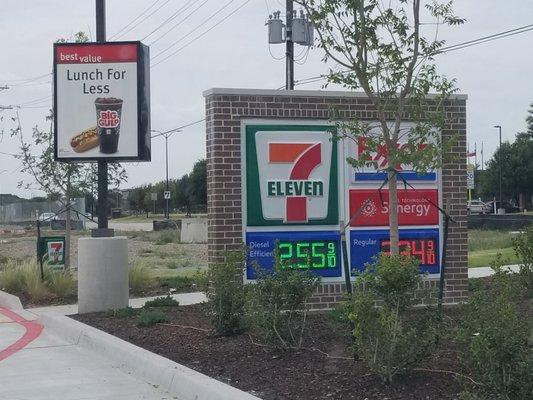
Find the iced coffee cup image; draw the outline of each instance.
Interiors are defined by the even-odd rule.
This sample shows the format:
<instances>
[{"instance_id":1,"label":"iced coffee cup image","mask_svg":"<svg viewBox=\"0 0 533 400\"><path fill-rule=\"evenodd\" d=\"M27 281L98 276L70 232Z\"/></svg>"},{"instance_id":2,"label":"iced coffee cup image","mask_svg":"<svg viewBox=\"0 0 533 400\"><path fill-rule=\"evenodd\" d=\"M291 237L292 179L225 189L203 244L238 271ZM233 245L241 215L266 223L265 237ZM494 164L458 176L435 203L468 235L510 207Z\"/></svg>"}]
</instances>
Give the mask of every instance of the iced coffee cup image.
<instances>
[{"instance_id":1,"label":"iced coffee cup image","mask_svg":"<svg viewBox=\"0 0 533 400\"><path fill-rule=\"evenodd\" d=\"M110 97L105 98L97 98L94 103L95 103L100 152L106 154L112 154L117 152L120 133L121 116L123 100L118 98Z\"/></svg>"}]
</instances>

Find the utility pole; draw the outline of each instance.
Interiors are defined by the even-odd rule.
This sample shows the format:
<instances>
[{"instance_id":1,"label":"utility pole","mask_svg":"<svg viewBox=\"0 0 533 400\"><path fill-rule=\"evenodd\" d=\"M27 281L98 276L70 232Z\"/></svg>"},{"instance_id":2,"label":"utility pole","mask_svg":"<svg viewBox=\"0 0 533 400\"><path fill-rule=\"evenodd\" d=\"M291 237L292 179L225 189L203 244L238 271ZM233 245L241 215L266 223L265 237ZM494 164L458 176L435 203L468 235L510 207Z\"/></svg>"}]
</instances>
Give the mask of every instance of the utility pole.
<instances>
[{"instance_id":1,"label":"utility pole","mask_svg":"<svg viewBox=\"0 0 533 400\"><path fill-rule=\"evenodd\" d=\"M164 135L165 139L166 163L166 191L169 192L169 188L168 167L168 139L169 135L168 133ZM166 203L165 216L168 221L169 218L169 200L168 196L164 196L166 197Z\"/></svg>"},{"instance_id":2,"label":"utility pole","mask_svg":"<svg viewBox=\"0 0 533 400\"><path fill-rule=\"evenodd\" d=\"M286 0L286 90L294 90L294 44L292 35L293 17L293 0Z\"/></svg>"},{"instance_id":3,"label":"utility pole","mask_svg":"<svg viewBox=\"0 0 533 400\"><path fill-rule=\"evenodd\" d=\"M499 129L499 158L498 162L499 166L499 197L500 207L503 208L502 199L502 154L501 150L502 142L502 135L501 137L502 127L499 125L494 126L494 127Z\"/></svg>"},{"instance_id":4,"label":"utility pole","mask_svg":"<svg viewBox=\"0 0 533 400\"><path fill-rule=\"evenodd\" d=\"M98 160L98 233L93 232L93 236L102 236L106 237L113 236L113 231L108 230L108 165L106 160ZM96 8L95 7L96 16L96 42L106 42L106 25L105 4L105 0L95 0Z\"/></svg>"}]
</instances>

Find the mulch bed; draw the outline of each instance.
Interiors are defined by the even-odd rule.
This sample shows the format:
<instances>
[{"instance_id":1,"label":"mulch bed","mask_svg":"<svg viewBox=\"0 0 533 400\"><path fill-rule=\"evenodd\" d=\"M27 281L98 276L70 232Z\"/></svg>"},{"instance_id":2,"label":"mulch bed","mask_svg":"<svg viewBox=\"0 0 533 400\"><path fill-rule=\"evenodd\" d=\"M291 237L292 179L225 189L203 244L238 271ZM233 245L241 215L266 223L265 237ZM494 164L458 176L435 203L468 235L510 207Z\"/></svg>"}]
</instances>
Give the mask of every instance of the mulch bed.
<instances>
[{"instance_id":1,"label":"mulch bed","mask_svg":"<svg viewBox=\"0 0 533 400\"><path fill-rule=\"evenodd\" d=\"M437 351L431 360L419 370L397 377L393 384L383 383L380 377L368 372L363 363L352 360L351 343L349 327L333 320L328 313L318 313L310 315L307 339L302 350L281 351L261 344L259 339L246 333L230 337L213 336L201 305L165 309L170 323L143 328L136 326L136 317L112 317L103 313L79 315L72 317L97 328L212 377L267 400L361 399L399 400L412 399L437 400L457 399L465 380L447 371L461 372L457 349L450 344L442 343L443 350Z\"/></svg>"}]
</instances>

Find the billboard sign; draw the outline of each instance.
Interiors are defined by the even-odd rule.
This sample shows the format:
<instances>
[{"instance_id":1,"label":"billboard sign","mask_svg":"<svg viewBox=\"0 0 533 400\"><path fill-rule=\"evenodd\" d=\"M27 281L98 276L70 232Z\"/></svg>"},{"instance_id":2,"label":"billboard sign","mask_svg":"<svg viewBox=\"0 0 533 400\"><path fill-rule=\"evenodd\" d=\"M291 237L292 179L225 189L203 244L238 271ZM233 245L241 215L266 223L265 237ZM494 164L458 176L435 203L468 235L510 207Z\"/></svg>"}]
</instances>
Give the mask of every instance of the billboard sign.
<instances>
[{"instance_id":1,"label":"billboard sign","mask_svg":"<svg viewBox=\"0 0 533 400\"><path fill-rule=\"evenodd\" d=\"M61 161L95 161L100 159L122 161L129 160L150 161L150 115L149 82L149 52L147 47L138 42L113 42L111 43L54 43L54 95L55 159Z\"/></svg>"},{"instance_id":2,"label":"billboard sign","mask_svg":"<svg viewBox=\"0 0 533 400\"><path fill-rule=\"evenodd\" d=\"M427 225L438 225L439 221L439 214L437 208L433 205L438 204L438 189L398 189L398 221L400 226ZM382 190L379 192L374 189L351 189L349 193L350 217L356 216L351 221L350 225L355 227L362 226L389 226L389 194L388 190Z\"/></svg>"}]
</instances>

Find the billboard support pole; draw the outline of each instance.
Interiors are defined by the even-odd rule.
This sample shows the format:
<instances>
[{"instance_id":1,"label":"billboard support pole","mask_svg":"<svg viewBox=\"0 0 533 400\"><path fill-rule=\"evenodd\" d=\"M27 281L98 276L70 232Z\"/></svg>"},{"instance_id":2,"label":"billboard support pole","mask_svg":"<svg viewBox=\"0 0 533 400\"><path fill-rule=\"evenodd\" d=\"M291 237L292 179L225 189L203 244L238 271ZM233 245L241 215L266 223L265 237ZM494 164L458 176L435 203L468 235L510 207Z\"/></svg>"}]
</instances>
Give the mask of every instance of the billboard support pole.
<instances>
[{"instance_id":1,"label":"billboard support pole","mask_svg":"<svg viewBox=\"0 0 533 400\"><path fill-rule=\"evenodd\" d=\"M104 160L98 160L98 229L92 231L92 237L111 237L114 235L112 230L108 230L108 163ZM105 0L95 0L96 32L96 42L106 42L106 27L105 4Z\"/></svg>"}]
</instances>

